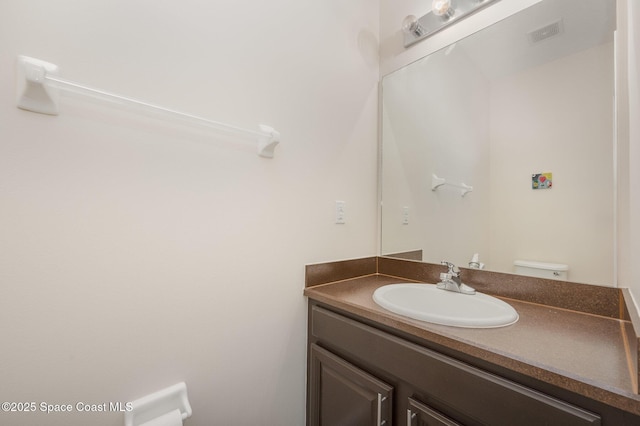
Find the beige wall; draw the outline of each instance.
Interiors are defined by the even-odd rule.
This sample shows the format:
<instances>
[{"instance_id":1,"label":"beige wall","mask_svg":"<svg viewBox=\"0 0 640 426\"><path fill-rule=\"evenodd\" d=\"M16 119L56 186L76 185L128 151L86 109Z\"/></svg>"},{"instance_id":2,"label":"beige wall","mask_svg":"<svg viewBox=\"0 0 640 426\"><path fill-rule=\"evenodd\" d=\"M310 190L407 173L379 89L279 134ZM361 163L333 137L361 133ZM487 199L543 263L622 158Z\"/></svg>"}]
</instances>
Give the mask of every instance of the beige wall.
<instances>
[{"instance_id":1,"label":"beige wall","mask_svg":"<svg viewBox=\"0 0 640 426\"><path fill-rule=\"evenodd\" d=\"M126 402L182 380L186 381L194 413L187 425L302 425L305 417L306 303L302 295L305 263L376 254L376 160L378 3L365 0L238 2L74 1L8 0L0 2L0 327L3 340L0 367L0 400L60 404ZM250 128L265 123L280 131L283 139L272 160L257 157L255 144L236 144L237 139L76 97L63 97L60 117L51 117L18 110L14 105L14 63L20 53L58 64L64 78L183 111ZM28 414L0 413L0 424L75 426L124 424L120 413ZM347 201L347 225L334 225L334 200Z\"/></svg>"}]
</instances>

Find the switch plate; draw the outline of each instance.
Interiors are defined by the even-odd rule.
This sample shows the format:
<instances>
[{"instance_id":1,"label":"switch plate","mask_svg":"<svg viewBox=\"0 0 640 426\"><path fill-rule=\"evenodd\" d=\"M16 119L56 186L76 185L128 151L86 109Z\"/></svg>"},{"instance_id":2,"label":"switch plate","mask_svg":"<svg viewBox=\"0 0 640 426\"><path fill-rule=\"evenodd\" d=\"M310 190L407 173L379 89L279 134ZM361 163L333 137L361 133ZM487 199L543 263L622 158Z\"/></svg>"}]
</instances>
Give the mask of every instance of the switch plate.
<instances>
[{"instance_id":1,"label":"switch plate","mask_svg":"<svg viewBox=\"0 0 640 426\"><path fill-rule=\"evenodd\" d=\"M407 225L409 224L409 208L408 206L404 206L402 209L402 224Z\"/></svg>"},{"instance_id":2,"label":"switch plate","mask_svg":"<svg viewBox=\"0 0 640 426\"><path fill-rule=\"evenodd\" d=\"M345 224L346 222L346 205L345 201L336 200L335 203L335 223L338 224Z\"/></svg>"}]
</instances>

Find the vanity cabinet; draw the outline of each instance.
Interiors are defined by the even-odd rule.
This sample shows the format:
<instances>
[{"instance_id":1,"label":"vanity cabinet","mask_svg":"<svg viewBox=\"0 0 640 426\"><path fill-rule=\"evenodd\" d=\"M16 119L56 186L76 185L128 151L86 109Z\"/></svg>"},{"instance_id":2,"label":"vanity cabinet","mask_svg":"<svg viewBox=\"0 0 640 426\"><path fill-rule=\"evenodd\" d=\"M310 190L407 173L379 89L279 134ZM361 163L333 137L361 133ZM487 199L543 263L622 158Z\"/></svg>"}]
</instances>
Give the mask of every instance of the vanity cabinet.
<instances>
[{"instance_id":1,"label":"vanity cabinet","mask_svg":"<svg viewBox=\"0 0 640 426\"><path fill-rule=\"evenodd\" d=\"M312 302L309 313L309 338L308 425L337 426L399 425L428 426L478 425L513 426L539 425L583 426L604 424L599 415L554 397L488 372L331 310Z\"/></svg>"}]
</instances>

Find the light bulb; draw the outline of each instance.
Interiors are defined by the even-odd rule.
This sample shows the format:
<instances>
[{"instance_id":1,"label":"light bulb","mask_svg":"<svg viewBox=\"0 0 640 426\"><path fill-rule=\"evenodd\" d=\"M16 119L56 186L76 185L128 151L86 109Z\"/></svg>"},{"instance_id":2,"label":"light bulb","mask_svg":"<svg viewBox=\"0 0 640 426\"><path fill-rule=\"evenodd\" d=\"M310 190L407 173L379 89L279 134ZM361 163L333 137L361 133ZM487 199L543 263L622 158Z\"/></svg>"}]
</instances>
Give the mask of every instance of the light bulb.
<instances>
[{"instance_id":1,"label":"light bulb","mask_svg":"<svg viewBox=\"0 0 640 426\"><path fill-rule=\"evenodd\" d=\"M445 18L452 16L454 11L451 6L451 0L433 0L432 5L432 12L437 16Z\"/></svg>"},{"instance_id":2,"label":"light bulb","mask_svg":"<svg viewBox=\"0 0 640 426\"><path fill-rule=\"evenodd\" d=\"M409 15L403 20L402 27L403 32L419 37L424 33L423 29L419 22L417 17L413 15Z\"/></svg>"}]
</instances>

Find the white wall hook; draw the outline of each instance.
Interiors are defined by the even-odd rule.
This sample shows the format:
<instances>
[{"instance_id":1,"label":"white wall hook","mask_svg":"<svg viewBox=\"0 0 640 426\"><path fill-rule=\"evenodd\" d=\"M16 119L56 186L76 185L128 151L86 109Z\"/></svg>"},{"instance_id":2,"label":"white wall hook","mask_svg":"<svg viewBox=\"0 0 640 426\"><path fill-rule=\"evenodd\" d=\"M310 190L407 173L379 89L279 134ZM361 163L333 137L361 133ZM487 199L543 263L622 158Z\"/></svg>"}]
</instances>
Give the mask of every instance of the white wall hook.
<instances>
[{"instance_id":1,"label":"white wall hook","mask_svg":"<svg viewBox=\"0 0 640 426\"><path fill-rule=\"evenodd\" d=\"M260 131L250 130L185 113L121 95L106 92L63 79L57 76L58 69L56 65L37 59L19 55L17 63L17 106L22 109L43 114L58 115L58 102L60 89L110 102L120 105L129 105L178 118L184 121L228 132L240 133L256 137L258 144L258 155L267 158L273 158L275 148L280 140L280 133L265 125L260 125Z\"/></svg>"}]
</instances>

